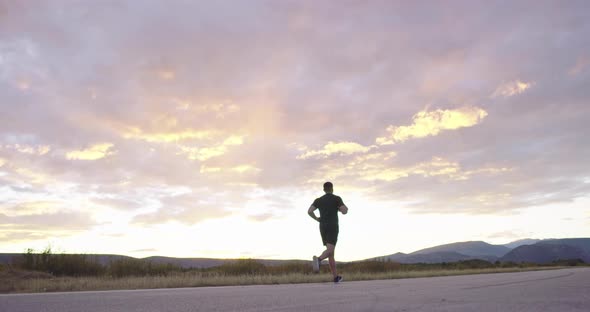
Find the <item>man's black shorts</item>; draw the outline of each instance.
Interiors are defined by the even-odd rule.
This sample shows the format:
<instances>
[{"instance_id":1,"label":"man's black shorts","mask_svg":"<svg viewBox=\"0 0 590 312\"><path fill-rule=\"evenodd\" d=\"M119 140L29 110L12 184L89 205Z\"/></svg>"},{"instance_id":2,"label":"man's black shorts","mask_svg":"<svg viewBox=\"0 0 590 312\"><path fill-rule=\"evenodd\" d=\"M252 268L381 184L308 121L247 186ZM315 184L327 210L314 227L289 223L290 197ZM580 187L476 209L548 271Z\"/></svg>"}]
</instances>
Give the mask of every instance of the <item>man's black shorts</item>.
<instances>
[{"instance_id":1,"label":"man's black shorts","mask_svg":"<svg viewBox=\"0 0 590 312\"><path fill-rule=\"evenodd\" d=\"M320 223L320 231L322 239L324 245L329 244L336 245L338 237L339 231L339 225L336 223Z\"/></svg>"}]
</instances>

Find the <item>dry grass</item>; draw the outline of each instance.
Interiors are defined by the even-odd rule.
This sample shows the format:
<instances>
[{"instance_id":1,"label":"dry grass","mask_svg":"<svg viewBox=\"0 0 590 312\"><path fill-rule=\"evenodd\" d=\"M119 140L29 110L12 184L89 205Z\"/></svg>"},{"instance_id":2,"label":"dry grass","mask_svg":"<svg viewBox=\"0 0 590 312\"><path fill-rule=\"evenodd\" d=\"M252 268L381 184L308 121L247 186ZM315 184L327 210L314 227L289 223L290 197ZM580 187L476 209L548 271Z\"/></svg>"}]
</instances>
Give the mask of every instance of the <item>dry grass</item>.
<instances>
[{"instance_id":1,"label":"dry grass","mask_svg":"<svg viewBox=\"0 0 590 312\"><path fill-rule=\"evenodd\" d=\"M329 274L309 274L295 273L276 275L266 275L262 274L238 276L193 272L191 273L180 273L164 276L128 277L123 278L103 277L48 277L48 275L23 277L23 273L9 274L0 275L0 284L5 287L0 288L0 292L9 293L53 292L64 291L114 290L131 289L179 288L184 287L219 286L240 285L281 284L330 282L331 278ZM343 272L347 281L410 278L495 273L515 272L539 270L556 269L560 267L535 267L533 268L502 268L480 269L450 270L393 271L381 273L367 273Z\"/></svg>"}]
</instances>

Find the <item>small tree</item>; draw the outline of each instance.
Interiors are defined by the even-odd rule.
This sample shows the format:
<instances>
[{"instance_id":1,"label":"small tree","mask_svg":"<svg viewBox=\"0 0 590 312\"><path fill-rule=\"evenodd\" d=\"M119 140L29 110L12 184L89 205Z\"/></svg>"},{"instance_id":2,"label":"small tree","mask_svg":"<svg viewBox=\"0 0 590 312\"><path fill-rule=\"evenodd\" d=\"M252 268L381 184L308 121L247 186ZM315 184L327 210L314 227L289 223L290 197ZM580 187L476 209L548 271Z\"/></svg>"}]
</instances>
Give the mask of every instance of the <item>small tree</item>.
<instances>
[{"instance_id":1,"label":"small tree","mask_svg":"<svg viewBox=\"0 0 590 312\"><path fill-rule=\"evenodd\" d=\"M28 270L34 270L35 268L35 257L34 250L31 248L27 248L25 252L22 256L22 268Z\"/></svg>"},{"instance_id":2,"label":"small tree","mask_svg":"<svg viewBox=\"0 0 590 312\"><path fill-rule=\"evenodd\" d=\"M52 261L52 253L51 246L49 246L38 256L40 256L39 263L36 265L38 266L37 270L44 271L50 273L52 273L50 269L51 269Z\"/></svg>"}]
</instances>

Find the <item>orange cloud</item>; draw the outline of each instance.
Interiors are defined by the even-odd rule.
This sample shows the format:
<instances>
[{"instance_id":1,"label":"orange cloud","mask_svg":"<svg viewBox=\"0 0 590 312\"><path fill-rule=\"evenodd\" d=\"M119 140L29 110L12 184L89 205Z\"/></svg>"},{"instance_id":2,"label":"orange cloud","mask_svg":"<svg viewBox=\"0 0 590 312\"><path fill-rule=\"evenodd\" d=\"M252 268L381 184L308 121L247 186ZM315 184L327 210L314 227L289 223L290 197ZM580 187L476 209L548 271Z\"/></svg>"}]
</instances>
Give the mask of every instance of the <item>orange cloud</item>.
<instances>
[{"instance_id":1,"label":"orange cloud","mask_svg":"<svg viewBox=\"0 0 590 312\"><path fill-rule=\"evenodd\" d=\"M353 142L338 142L338 143L329 141L323 148L319 150L311 150L304 153L298 156L297 155L297 159L305 159L313 157L324 158L334 154L339 154L348 155L358 153L365 153L369 151L373 147L367 147L357 143Z\"/></svg>"},{"instance_id":2,"label":"orange cloud","mask_svg":"<svg viewBox=\"0 0 590 312\"><path fill-rule=\"evenodd\" d=\"M420 138L437 135L444 130L451 130L473 126L481 122L488 114L485 110L475 107L466 107L453 110L444 110L438 109L434 111L423 111L419 112L413 116L413 121L412 125L395 127L395 126L388 127L389 136L376 138L376 142L380 145L387 145L405 141L411 138Z\"/></svg>"},{"instance_id":3,"label":"orange cloud","mask_svg":"<svg viewBox=\"0 0 590 312\"><path fill-rule=\"evenodd\" d=\"M238 112L240 111L240 107L229 100L206 100L212 103L200 104L195 104L195 102L188 99L174 97L169 99L175 106L177 110L186 111L191 111L197 113L213 113L217 118L221 118L225 117L225 115Z\"/></svg>"},{"instance_id":4,"label":"orange cloud","mask_svg":"<svg viewBox=\"0 0 590 312\"><path fill-rule=\"evenodd\" d=\"M426 177L444 177L451 180L467 180L472 176L478 174L488 174L492 175L510 171L510 168L500 168L488 167L472 170L463 170L459 164L439 157L434 157L429 161L420 163L407 167L394 167L384 162L396 156L395 152L377 153L359 156L342 166L336 167L329 165L322 166L318 176L319 180L314 178L307 182L318 182L326 178L335 179L345 177L368 181L382 181L389 182L415 175Z\"/></svg>"},{"instance_id":5,"label":"orange cloud","mask_svg":"<svg viewBox=\"0 0 590 312\"><path fill-rule=\"evenodd\" d=\"M111 148L113 147L113 143L99 143L101 144L96 144L86 149L73 151L66 153L66 158L72 160L95 160L100 159L112 154Z\"/></svg>"},{"instance_id":6,"label":"orange cloud","mask_svg":"<svg viewBox=\"0 0 590 312\"><path fill-rule=\"evenodd\" d=\"M21 167L17 167L14 171L22 178L25 180L23 181L27 183L38 184L47 184L52 183L54 179L50 176L40 172L36 170L32 170L28 168Z\"/></svg>"},{"instance_id":7,"label":"orange cloud","mask_svg":"<svg viewBox=\"0 0 590 312\"><path fill-rule=\"evenodd\" d=\"M189 159L202 161L225 154L230 146L235 146L242 145L244 141L244 137L242 136L235 135L227 138L220 144L210 147L200 147L180 146L181 152L178 154L187 154Z\"/></svg>"},{"instance_id":8,"label":"orange cloud","mask_svg":"<svg viewBox=\"0 0 590 312\"><path fill-rule=\"evenodd\" d=\"M405 168L386 168L381 166L377 166L361 172L362 178L360 179L372 181L376 180L387 181L392 181L412 175L419 175L425 177L430 177L443 176L453 180L468 180L472 175L479 174L496 174L512 170L508 168L495 168L491 167L478 169L474 170L464 171L458 163L449 161L439 157L434 157L430 162L423 162L413 166Z\"/></svg>"},{"instance_id":9,"label":"orange cloud","mask_svg":"<svg viewBox=\"0 0 590 312\"><path fill-rule=\"evenodd\" d=\"M481 204L496 204L496 205L500 202L506 202L512 198L511 194L507 193L487 192L479 193L472 196L464 196L457 198L460 200L473 200Z\"/></svg>"},{"instance_id":10,"label":"orange cloud","mask_svg":"<svg viewBox=\"0 0 590 312\"><path fill-rule=\"evenodd\" d=\"M32 215L35 214L45 214L58 212L63 205L63 203L55 201L44 201L30 201L19 203L14 206L4 209L0 208L0 211L10 216Z\"/></svg>"},{"instance_id":11,"label":"orange cloud","mask_svg":"<svg viewBox=\"0 0 590 312\"><path fill-rule=\"evenodd\" d=\"M232 167L227 168L217 167L210 167L205 165L201 166L200 171L202 173L208 174L215 173L235 173L240 174L253 173L257 173L261 171L261 169L252 165L246 164L242 164L244 165L240 165Z\"/></svg>"},{"instance_id":12,"label":"orange cloud","mask_svg":"<svg viewBox=\"0 0 590 312\"><path fill-rule=\"evenodd\" d=\"M387 181L392 181L412 175L421 175L425 177L436 176L453 176L459 173L460 168L458 164L453 162L450 162L441 158L435 157L429 162L424 162L408 168L389 168L378 165L372 168L367 168L367 170L361 171L361 179L372 181L376 180Z\"/></svg>"},{"instance_id":13,"label":"orange cloud","mask_svg":"<svg viewBox=\"0 0 590 312\"><path fill-rule=\"evenodd\" d=\"M122 136L127 139L138 139L150 142L163 143L176 142L189 139L203 139L208 138L216 134L216 131L206 130L194 130L190 129L179 131L161 132L147 133L137 127L128 127Z\"/></svg>"},{"instance_id":14,"label":"orange cloud","mask_svg":"<svg viewBox=\"0 0 590 312\"><path fill-rule=\"evenodd\" d=\"M49 146L45 145L38 146L34 146L19 144L15 144L11 145L6 145L3 147L13 149L21 153L29 154L33 155L37 155L41 156L47 154L51 149Z\"/></svg>"}]
</instances>

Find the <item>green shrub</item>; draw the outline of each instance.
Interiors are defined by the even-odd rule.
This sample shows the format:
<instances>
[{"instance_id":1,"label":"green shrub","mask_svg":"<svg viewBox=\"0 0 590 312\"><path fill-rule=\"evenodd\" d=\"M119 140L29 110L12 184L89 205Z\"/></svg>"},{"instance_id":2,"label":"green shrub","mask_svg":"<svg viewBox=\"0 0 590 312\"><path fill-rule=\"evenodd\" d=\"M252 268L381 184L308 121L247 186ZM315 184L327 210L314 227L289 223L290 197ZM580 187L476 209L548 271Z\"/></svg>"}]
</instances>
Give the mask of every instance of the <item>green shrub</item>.
<instances>
[{"instance_id":1,"label":"green shrub","mask_svg":"<svg viewBox=\"0 0 590 312\"><path fill-rule=\"evenodd\" d=\"M276 275L296 273L301 273L305 274L310 273L311 267L309 263L297 261L290 262L274 266L267 266L266 271L270 274Z\"/></svg>"},{"instance_id":2,"label":"green shrub","mask_svg":"<svg viewBox=\"0 0 590 312\"><path fill-rule=\"evenodd\" d=\"M89 256L81 254L60 254L58 255L54 255L51 260L49 266L49 272L57 276L96 276L104 274L105 268L95 259L91 259Z\"/></svg>"},{"instance_id":3,"label":"green shrub","mask_svg":"<svg viewBox=\"0 0 590 312\"><path fill-rule=\"evenodd\" d=\"M585 262L581 259L565 259L561 260L562 259L554 261L553 262L552 264L558 266L576 266L585 265Z\"/></svg>"},{"instance_id":4,"label":"green shrub","mask_svg":"<svg viewBox=\"0 0 590 312\"><path fill-rule=\"evenodd\" d=\"M389 262L379 261L362 261L356 262L346 263L339 266L342 270L349 272L372 273L381 273L400 270L399 269L403 266L397 262L393 262L387 261Z\"/></svg>"},{"instance_id":5,"label":"green shrub","mask_svg":"<svg viewBox=\"0 0 590 312\"><path fill-rule=\"evenodd\" d=\"M255 260L251 259L240 259L230 263L226 263L218 267L218 271L223 274L228 275L248 275L263 274L268 273L265 265Z\"/></svg>"},{"instance_id":6,"label":"green shrub","mask_svg":"<svg viewBox=\"0 0 590 312\"><path fill-rule=\"evenodd\" d=\"M14 264L18 267L26 270L46 272L58 276L96 276L101 275L104 271L104 267L97 262L96 259L91 259L89 256L81 254L53 254L50 247L48 247L41 253L35 253L33 249L27 249L25 253L20 258L16 260Z\"/></svg>"},{"instance_id":7,"label":"green shrub","mask_svg":"<svg viewBox=\"0 0 590 312\"><path fill-rule=\"evenodd\" d=\"M164 276L173 272L181 272L182 270L180 267L172 264L157 264L149 261L131 258L122 258L113 261L109 264L106 270L109 275L116 277L141 276Z\"/></svg>"}]
</instances>

